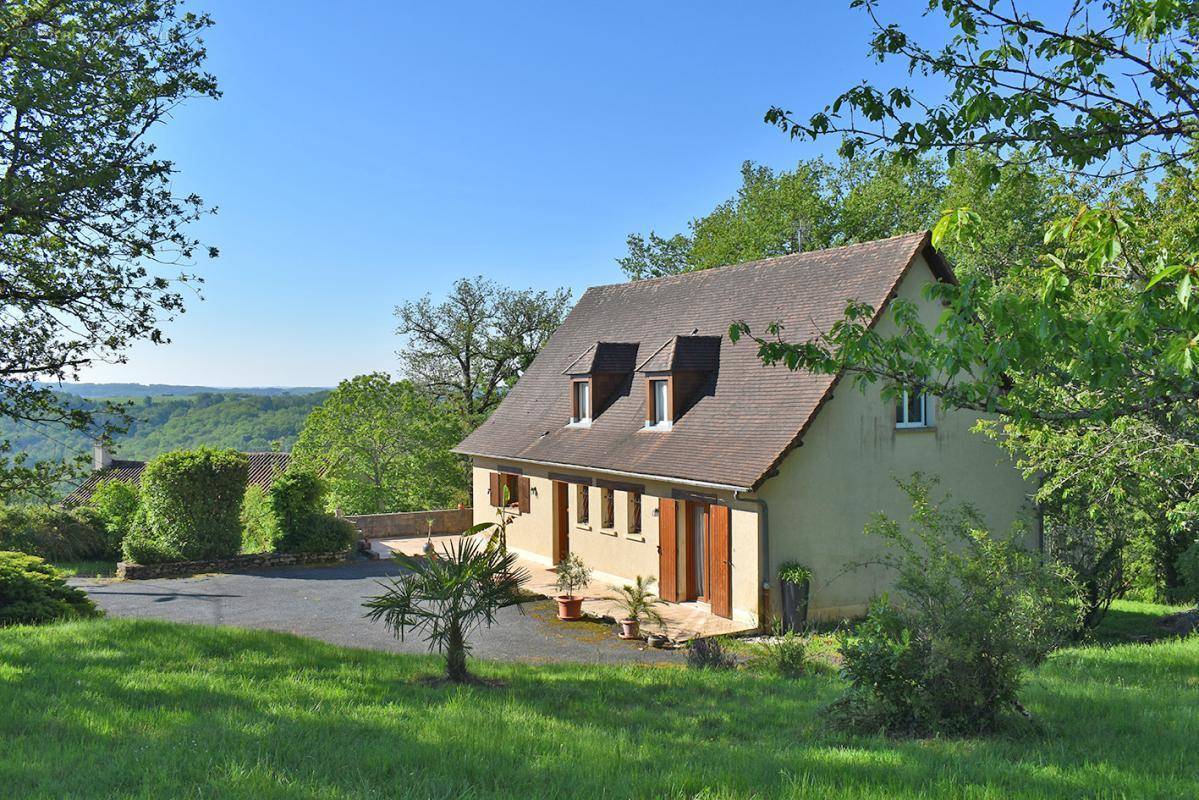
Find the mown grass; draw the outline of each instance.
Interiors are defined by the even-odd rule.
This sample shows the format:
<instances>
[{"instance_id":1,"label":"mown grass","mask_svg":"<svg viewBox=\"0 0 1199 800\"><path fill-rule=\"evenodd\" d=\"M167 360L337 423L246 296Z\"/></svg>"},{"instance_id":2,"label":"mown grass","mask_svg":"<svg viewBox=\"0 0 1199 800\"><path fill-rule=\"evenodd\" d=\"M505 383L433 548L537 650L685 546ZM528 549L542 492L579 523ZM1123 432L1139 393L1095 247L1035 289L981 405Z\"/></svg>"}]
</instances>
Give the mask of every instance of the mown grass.
<instances>
[{"instance_id":1,"label":"mown grass","mask_svg":"<svg viewBox=\"0 0 1199 800\"><path fill-rule=\"evenodd\" d=\"M92 578L113 578L116 574L117 562L108 560L93 560L91 561L63 562L53 562L53 566L60 570L69 577Z\"/></svg>"},{"instance_id":2,"label":"mown grass","mask_svg":"<svg viewBox=\"0 0 1199 800\"><path fill-rule=\"evenodd\" d=\"M898 741L833 733L819 710L840 691L839 679L822 674L792 682L753 672L699 672L673 668L473 663L478 674L507 682L502 688L427 686L413 680L440 668L435 659L347 649L282 634L129 620L98 621L0 631L0 793L5 797L86 798L290 798L679 797L714 798L839 797L844 798L1199 797L1194 743L1199 740L1199 639L1062 650L1031 676L1023 698L1037 722L977 740Z\"/></svg>"}]
</instances>

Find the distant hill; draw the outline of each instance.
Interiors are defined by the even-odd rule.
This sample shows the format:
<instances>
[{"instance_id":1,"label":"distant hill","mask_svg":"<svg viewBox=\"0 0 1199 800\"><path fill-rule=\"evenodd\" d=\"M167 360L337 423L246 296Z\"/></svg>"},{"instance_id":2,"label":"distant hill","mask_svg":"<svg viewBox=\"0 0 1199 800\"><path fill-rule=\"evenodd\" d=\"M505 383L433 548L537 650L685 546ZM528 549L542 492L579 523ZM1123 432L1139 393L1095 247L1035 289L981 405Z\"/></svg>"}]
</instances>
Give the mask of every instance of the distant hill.
<instances>
[{"instance_id":1,"label":"distant hill","mask_svg":"<svg viewBox=\"0 0 1199 800\"><path fill-rule=\"evenodd\" d=\"M89 399L123 397L134 398L168 396L184 396L202 394L230 394L260 396L305 395L328 390L329 387L214 387L162 384L118 383L67 383L61 384L41 383L54 391Z\"/></svg>"},{"instance_id":2,"label":"distant hill","mask_svg":"<svg viewBox=\"0 0 1199 800\"><path fill-rule=\"evenodd\" d=\"M128 389L138 384L103 384L104 389L123 388L103 397L135 398L129 410L134 419L128 433L113 440L113 452L119 458L145 460L168 450L201 446L226 447L247 451L290 450L309 412L328 397L328 391L318 390L259 390L254 394L247 390L205 390L201 387L171 387L189 392L182 395L132 395ZM92 442L85 434L52 427L38 427L0 417L0 440L10 440L15 452L24 452L36 461L60 461L91 452ZM72 400L86 406L102 398L98 395Z\"/></svg>"}]
</instances>

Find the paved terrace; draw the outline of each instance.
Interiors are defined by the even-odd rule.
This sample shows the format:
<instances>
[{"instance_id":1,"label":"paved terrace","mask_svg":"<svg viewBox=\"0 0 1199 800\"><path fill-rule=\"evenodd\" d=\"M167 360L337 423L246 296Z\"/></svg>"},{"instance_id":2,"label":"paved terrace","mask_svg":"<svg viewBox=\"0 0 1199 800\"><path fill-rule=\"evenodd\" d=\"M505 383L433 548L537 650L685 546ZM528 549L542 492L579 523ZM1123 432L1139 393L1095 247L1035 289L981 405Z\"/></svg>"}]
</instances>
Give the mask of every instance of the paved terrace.
<instances>
[{"instance_id":1,"label":"paved terrace","mask_svg":"<svg viewBox=\"0 0 1199 800\"><path fill-rule=\"evenodd\" d=\"M675 641L681 642L696 638L730 634L752 630L755 626L713 615L704 604L690 603L664 603L657 608L667 624L663 627L649 622L641 627L644 632L662 632ZM609 581L595 579L580 592L584 599L582 609L586 615L598 618L620 619L623 615L619 605L614 599L617 592L611 585L616 579ZM371 551L383 559L391 558L396 552L411 556L423 556L427 536L371 540ZM550 597L558 594L554 570L541 563L520 557L519 563L531 576L525 587L532 592ZM431 540L438 553L458 542L458 535L431 536Z\"/></svg>"}]
</instances>

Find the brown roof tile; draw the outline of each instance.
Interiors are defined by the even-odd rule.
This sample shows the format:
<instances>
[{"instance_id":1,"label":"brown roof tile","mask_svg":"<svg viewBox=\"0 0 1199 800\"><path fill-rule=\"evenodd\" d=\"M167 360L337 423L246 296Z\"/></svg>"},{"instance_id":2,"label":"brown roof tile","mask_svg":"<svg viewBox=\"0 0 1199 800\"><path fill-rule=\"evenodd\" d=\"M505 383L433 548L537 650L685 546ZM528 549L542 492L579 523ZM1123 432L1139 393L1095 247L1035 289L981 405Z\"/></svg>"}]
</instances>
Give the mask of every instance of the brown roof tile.
<instances>
[{"instance_id":1,"label":"brown roof tile","mask_svg":"<svg viewBox=\"0 0 1199 800\"><path fill-rule=\"evenodd\" d=\"M805 341L825 331L842 316L849 300L861 301L881 310L916 255L923 251L940 278L953 279L924 232L867 243L646 280L589 289L490 418L462 442L457 449L466 454L587 467L748 488L756 486L794 444L835 382L833 377L761 365L752 342L734 346L726 336L730 323L744 319L756 332L779 320L791 341ZM715 382L667 432L643 430L645 407L644 374L635 376L631 390L619 396L585 428L565 426L570 416L569 380L563 374L599 342L611 339L639 343L644 362L636 368L679 363L679 341L695 339L688 363L719 362Z\"/></svg>"}]
</instances>

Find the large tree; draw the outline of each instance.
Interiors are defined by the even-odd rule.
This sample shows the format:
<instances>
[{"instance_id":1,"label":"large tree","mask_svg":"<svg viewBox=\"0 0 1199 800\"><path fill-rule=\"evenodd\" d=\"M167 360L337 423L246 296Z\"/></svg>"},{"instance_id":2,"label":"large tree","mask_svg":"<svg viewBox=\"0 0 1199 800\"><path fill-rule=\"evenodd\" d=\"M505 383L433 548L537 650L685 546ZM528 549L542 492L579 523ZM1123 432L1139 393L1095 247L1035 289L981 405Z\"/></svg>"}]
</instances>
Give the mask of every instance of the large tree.
<instances>
[{"instance_id":1,"label":"large tree","mask_svg":"<svg viewBox=\"0 0 1199 800\"><path fill-rule=\"evenodd\" d=\"M549 291L507 289L481 276L458 280L447 298L437 303L428 295L395 308L400 323L397 332L406 339L399 353L403 375L436 395L455 403L473 425L481 421L498 405L506 392L532 360L553 331L560 325L570 307L570 292L566 288Z\"/></svg>"},{"instance_id":2,"label":"large tree","mask_svg":"<svg viewBox=\"0 0 1199 800\"><path fill-rule=\"evenodd\" d=\"M424 510L449 507L469 502L467 470L463 459L449 451L466 433L461 416L407 381L392 381L386 374L374 373L345 380L306 419L292 453L293 464L322 476L329 484L329 508L353 514Z\"/></svg>"},{"instance_id":3,"label":"large tree","mask_svg":"<svg viewBox=\"0 0 1199 800\"><path fill-rule=\"evenodd\" d=\"M207 16L181 12L176 0L13 0L0 7L0 414L30 424L63 423L76 430L95 428L101 420L89 407L72 407L36 382L70 379L96 361L121 361L128 346L136 340L166 341L160 326L184 308L178 284L199 246L185 229L204 209L199 197L181 192L173 183L174 165L159 156L150 138L159 125L187 98L219 96L216 81L202 67L206 53L199 34L211 24ZM20 457L0 456L0 492L44 488L55 476L50 469L27 467ZM12 452L6 441L0 451Z\"/></svg>"},{"instance_id":4,"label":"large tree","mask_svg":"<svg viewBox=\"0 0 1199 800\"><path fill-rule=\"evenodd\" d=\"M874 310L853 303L842 321L812 341L792 342L784 330L753 331L735 324L733 335L753 334L762 359L800 369L847 374L862 384L881 383L890 396L907 386L931 392L951 406L996 413L998 435L1042 446L1024 451L1029 470L1045 475L1055 502L1081 496L1086 513L1102 516L1102 503L1127 497L1152 505L1152 517L1167 522L1157 569L1169 589L1171 551L1194 535L1196 503L1191 477L1199 471L1199 430L1194 409L1199 398L1199 310L1192 300L1199 250L1194 177L1199 98L1194 41L1199 31L1199 11L1189 2L1078 0L1037 16L1011 0L935 0L927 4L930 15L947 23L948 43L926 44L936 32L884 22L875 0L857 0L878 25L870 53L882 61L899 60L914 75L936 77L948 87L944 97L904 85L857 84L805 119L775 107L766 118L798 136L840 136L843 156L888 155L904 162L942 152L952 164L980 150L984 177L993 181L1003 170L1030 163L1054 170L1067 181L1091 177L1068 211L1046 220L1040 243L1002 260L1001 268L983 269L987 230L995 230L994 210L965 204L945 214L936 227L934 241L965 257L959 285L939 285L931 291L947 308L936 329L922 327L909 303L892 304L901 335L886 337L867 324Z\"/></svg>"}]
</instances>

